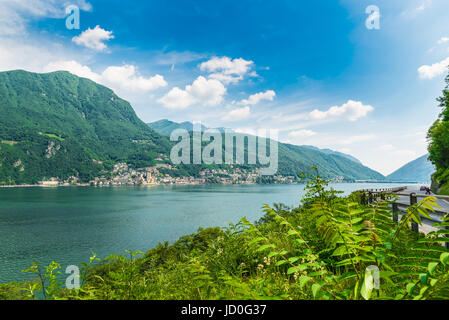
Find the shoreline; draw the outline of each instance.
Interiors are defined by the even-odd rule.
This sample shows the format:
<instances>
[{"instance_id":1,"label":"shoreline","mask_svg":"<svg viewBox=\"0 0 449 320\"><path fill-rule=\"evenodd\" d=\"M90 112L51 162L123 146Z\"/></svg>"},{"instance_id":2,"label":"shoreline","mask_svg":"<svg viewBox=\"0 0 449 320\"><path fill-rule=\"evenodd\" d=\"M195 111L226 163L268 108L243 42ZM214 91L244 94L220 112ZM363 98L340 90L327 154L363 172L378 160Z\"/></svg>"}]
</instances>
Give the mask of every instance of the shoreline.
<instances>
[{"instance_id":1,"label":"shoreline","mask_svg":"<svg viewBox=\"0 0 449 320\"><path fill-rule=\"evenodd\" d=\"M30 188L35 187L46 188L50 188L69 187L84 187L91 186L88 184L81 184L77 185L61 185L53 186L35 185L0 185L0 188Z\"/></svg>"},{"instance_id":2,"label":"shoreline","mask_svg":"<svg viewBox=\"0 0 449 320\"><path fill-rule=\"evenodd\" d=\"M210 185L299 185L304 183L294 183L272 184L263 183L259 184L258 183L234 184L198 184L194 183L190 184L182 183L184 184L145 184L137 185L129 184L115 185L111 185L93 186L88 183L84 184L80 184L72 185L67 184L53 185L41 185L37 184L33 185L0 185L0 189L5 188L5 189L16 188L43 188L50 189L54 188L75 187L93 187L97 188L114 187L145 187L168 186L187 186ZM400 182L382 182L376 181L378 182L337 182L343 184L352 184L356 183L365 184L395 184L414 185L418 185L423 184L418 182L410 182L406 183Z\"/></svg>"}]
</instances>

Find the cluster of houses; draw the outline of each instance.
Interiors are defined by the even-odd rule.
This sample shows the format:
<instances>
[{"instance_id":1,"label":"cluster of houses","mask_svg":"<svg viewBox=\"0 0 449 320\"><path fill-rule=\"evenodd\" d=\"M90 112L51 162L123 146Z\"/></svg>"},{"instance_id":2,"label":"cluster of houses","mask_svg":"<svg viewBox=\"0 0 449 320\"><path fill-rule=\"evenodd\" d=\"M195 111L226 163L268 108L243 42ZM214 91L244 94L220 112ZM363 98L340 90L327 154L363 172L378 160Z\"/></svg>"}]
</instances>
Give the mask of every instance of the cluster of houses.
<instances>
[{"instance_id":1,"label":"cluster of houses","mask_svg":"<svg viewBox=\"0 0 449 320\"><path fill-rule=\"evenodd\" d=\"M79 183L77 177L71 177L65 181L60 181L56 178L52 178L47 181L43 181L39 183L42 186L74 185L97 186L111 186L134 185L190 185L213 184L223 184L227 185L236 184L253 184L260 183L260 176L258 167L250 170L231 167L229 170L225 169L205 169L200 172L198 177L186 176L175 177L166 172L177 170L169 164L160 164L150 167L135 169L130 168L126 163L117 163L110 173L101 177L98 177L86 184ZM292 176L285 176L277 175L271 177L271 183L288 184L299 182Z\"/></svg>"}]
</instances>

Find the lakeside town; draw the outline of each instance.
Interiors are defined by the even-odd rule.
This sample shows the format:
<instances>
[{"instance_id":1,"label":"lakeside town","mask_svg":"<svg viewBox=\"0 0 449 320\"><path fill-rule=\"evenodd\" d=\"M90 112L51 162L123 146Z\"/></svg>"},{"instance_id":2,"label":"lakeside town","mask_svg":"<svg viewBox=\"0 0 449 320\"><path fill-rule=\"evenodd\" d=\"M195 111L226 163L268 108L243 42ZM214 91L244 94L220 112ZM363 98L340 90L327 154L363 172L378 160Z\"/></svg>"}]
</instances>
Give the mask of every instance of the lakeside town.
<instances>
[{"instance_id":1,"label":"lakeside town","mask_svg":"<svg viewBox=\"0 0 449 320\"><path fill-rule=\"evenodd\" d=\"M131 168L125 163L115 164L111 172L86 183L80 182L78 178L73 176L66 180L62 180L55 178L39 182L38 186L46 187L69 186L94 186L98 187L109 186L129 186L184 185L221 184L225 185L242 184L256 184L261 183L261 176L258 168L247 170L231 166L229 170L225 169L205 169L200 172L198 177L191 176L175 177L163 172L176 170L169 164L160 164L150 167L135 169ZM275 175L270 178L270 183L277 184L290 184L299 183L299 178L292 176Z\"/></svg>"}]
</instances>

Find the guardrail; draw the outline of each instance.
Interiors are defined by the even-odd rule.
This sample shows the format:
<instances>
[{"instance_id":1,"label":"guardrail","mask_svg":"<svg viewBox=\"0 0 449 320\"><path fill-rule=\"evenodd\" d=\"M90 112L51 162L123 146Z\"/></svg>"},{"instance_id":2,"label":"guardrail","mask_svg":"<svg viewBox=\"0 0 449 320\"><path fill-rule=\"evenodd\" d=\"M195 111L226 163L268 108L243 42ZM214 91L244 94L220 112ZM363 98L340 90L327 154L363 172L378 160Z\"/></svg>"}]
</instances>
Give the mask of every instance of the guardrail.
<instances>
[{"instance_id":1,"label":"guardrail","mask_svg":"<svg viewBox=\"0 0 449 320\"><path fill-rule=\"evenodd\" d=\"M449 201L449 196L435 195L429 195L421 194L411 193L413 194L418 198L426 198L430 196L435 198ZM393 192L397 195L404 196L408 196L412 194L407 193L403 193Z\"/></svg>"},{"instance_id":2,"label":"guardrail","mask_svg":"<svg viewBox=\"0 0 449 320\"><path fill-rule=\"evenodd\" d=\"M373 203L375 199L380 198L383 200L385 200L387 194L396 193L403 191L407 189L407 187L398 187L394 188L374 189L368 189L360 190L361 193L362 191L362 196L361 200L362 204L366 204Z\"/></svg>"},{"instance_id":3,"label":"guardrail","mask_svg":"<svg viewBox=\"0 0 449 320\"><path fill-rule=\"evenodd\" d=\"M401 192L407 189L407 187L400 187L398 188L382 189L378 189L362 190L361 200L362 204L367 205L379 199L385 200L387 195L392 193L396 195L401 196L409 197L409 204L403 203L396 201L392 203L393 217L393 221L398 222L399 220L399 214L402 212L399 207L405 207L407 208L414 205L414 204L418 203L418 198L426 198L430 196L435 197L433 198L449 201L449 196L429 195L413 193L405 193ZM442 220L430 219L423 217L422 218L429 221L437 223L439 222L443 222L445 215L449 213L445 211L436 210L435 213L443 218ZM414 232L419 233L419 225L415 222L411 222L411 228ZM445 245L448 250L449 248L449 242L446 242ZM449 226L446 226L445 229L449 230ZM449 233L445 236L449 237Z\"/></svg>"}]
</instances>

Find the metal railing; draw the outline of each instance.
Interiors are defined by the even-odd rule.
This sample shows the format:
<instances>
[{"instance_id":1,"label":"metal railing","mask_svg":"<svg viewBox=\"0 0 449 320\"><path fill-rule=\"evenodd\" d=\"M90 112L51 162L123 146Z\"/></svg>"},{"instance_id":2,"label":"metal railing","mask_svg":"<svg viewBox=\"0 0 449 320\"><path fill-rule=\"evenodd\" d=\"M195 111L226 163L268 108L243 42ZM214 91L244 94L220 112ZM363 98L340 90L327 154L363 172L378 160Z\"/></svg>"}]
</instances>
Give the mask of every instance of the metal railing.
<instances>
[{"instance_id":1,"label":"metal railing","mask_svg":"<svg viewBox=\"0 0 449 320\"><path fill-rule=\"evenodd\" d=\"M407 189L407 187L400 187L396 188L384 189L379 189L361 190L362 193L361 198L361 202L366 205L374 202L379 198L383 200L387 199L387 195L396 194L394 195L409 197L409 204L397 201L392 203L393 216L393 220L398 223L399 220L399 215L405 210L401 210L400 207L407 208L414 205L418 203L418 198L422 198L433 197L437 199L442 200L449 201L449 196L429 195L424 194L410 193L404 193L403 191ZM423 220L426 220L431 222L438 223L444 222L444 216L449 212L442 210L435 210L436 217L430 219L426 217L422 217ZM419 233L419 225L415 222L411 222L411 228L414 232ZM446 242L445 245L448 250L449 248L449 242ZM449 230L449 225L443 228ZM449 237L449 233L445 236Z\"/></svg>"}]
</instances>

